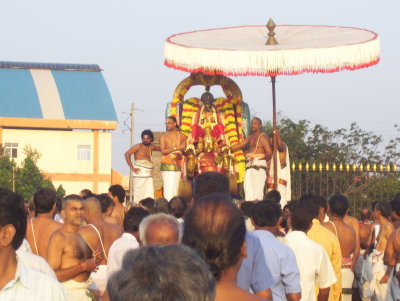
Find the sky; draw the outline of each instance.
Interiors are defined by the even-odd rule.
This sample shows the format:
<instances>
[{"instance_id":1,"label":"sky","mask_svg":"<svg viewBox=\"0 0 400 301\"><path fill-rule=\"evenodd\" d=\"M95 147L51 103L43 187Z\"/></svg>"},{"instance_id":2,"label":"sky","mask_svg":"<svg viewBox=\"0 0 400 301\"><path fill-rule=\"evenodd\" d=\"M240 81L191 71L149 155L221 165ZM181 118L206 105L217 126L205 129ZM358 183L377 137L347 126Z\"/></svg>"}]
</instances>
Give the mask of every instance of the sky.
<instances>
[{"instance_id":1,"label":"sky","mask_svg":"<svg viewBox=\"0 0 400 301\"><path fill-rule=\"evenodd\" d=\"M277 110L294 121L304 119L325 125L330 129L348 127L354 121L362 128L382 135L385 140L396 136L393 124L400 123L398 118L400 106L399 92L400 26L397 21L400 8L400 0L373 1L369 0L339 0L331 1L311 0L295 1L283 0L279 1L255 0L243 1L233 0L171 1L82 0L56 1L52 0L18 1L0 0L0 9L3 13L0 19L1 36L0 61L13 61L97 64L103 69L103 74L112 96L119 121L118 128L112 135L112 168L127 175L128 171L123 154L130 146L130 104L135 103L135 143L140 142L140 132L147 128L157 131L165 131L164 118L166 102L170 102L176 85L189 74L168 68L163 63L163 50L165 38L173 34L204 29L245 25L264 25L271 16L277 25L333 25L363 28L375 31L381 38L381 60L378 65L355 71L346 71L330 74L308 74L292 76L278 76L276 85ZM249 105L252 113L264 120L272 119L271 86L269 78L259 77L234 77L242 91L244 99ZM202 90L193 90L191 96L201 96Z\"/></svg>"}]
</instances>

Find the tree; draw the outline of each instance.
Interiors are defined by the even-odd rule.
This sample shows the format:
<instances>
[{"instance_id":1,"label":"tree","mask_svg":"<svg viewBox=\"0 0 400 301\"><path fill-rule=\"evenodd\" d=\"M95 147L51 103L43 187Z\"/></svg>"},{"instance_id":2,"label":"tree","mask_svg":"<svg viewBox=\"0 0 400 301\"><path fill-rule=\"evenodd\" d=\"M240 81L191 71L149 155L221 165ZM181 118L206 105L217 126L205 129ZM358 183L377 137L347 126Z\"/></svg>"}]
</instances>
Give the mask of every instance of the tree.
<instances>
[{"instance_id":1,"label":"tree","mask_svg":"<svg viewBox=\"0 0 400 301\"><path fill-rule=\"evenodd\" d=\"M27 145L24 149L24 153L26 157L19 167L15 162L8 157L4 155L4 152L0 152L0 187L12 190L12 180L14 174L16 192L22 196L25 200L29 200L38 189L43 188L48 188L55 189L51 181L47 179L45 179L43 174L37 166L37 162L41 155L38 151ZM57 188L57 197L62 197L65 195L65 191L61 185Z\"/></svg>"},{"instance_id":2,"label":"tree","mask_svg":"<svg viewBox=\"0 0 400 301\"><path fill-rule=\"evenodd\" d=\"M66 192L62 185L60 184L57 189L56 192L57 199L60 199L64 197L66 193Z\"/></svg>"},{"instance_id":3,"label":"tree","mask_svg":"<svg viewBox=\"0 0 400 301\"><path fill-rule=\"evenodd\" d=\"M336 192L340 192L348 196L354 209L373 200L382 199L389 199L400 190L399 174L392 170L388 171L387 166L381 171L381 164L391 164L390 168L400 160L400 135L385 144L381 135L361 129L356 123L352 123L349 128L343 128L331 130L320 124L311 125L310 121L302 120L296 122L278 113L277 127L282 138L286 143L290 152L291 162L295 162L296 166L302 163L303 168L292 173L292 192L296 198L307 192L320 194L327 197ZM272 132L272 123L267 121L263 129L267 134ZM400 127L395 125L396 132L400 134ZM308 161L309 170L305 170L305 165ZM325 168L328 163L330 169ZM353 171L353 165L357 167ZM313 166L317 167L314 172ZM366 170L367 165L370 169ZM374 171L373 166L377 167Z\"/></svg>"},{"instance_id":4,"label":"tree","mask_svg":"<svg viewBox=\"0 0 400 301\"><path fill-rule=\"evenodd\" d=\"M0 187L12 190L13 184L12 186L13 178L14 174L16 170L16 166L15 162L11 160L8 156L0 156Z\"/></svg>"}]
</instances>

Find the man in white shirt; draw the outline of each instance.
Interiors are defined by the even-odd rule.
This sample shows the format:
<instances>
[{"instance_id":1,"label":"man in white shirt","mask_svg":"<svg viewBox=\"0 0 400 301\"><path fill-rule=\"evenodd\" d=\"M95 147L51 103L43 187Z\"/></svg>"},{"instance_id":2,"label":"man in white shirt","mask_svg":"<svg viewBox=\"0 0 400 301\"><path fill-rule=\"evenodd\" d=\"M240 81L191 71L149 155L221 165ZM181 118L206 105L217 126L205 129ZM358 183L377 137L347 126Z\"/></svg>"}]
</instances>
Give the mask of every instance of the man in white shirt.
<instances>
[{"instance_id":1,"label":"man in white shirt","mask_svg":"<svg viewBox=\"0 0 400 301\"><path fill-rule=\"evenodd\" d=\"M273 201L262 201L255 204L252 211L252 222L255 227L255 231L253 231L253 235L259 238L265 257L267 265L273 276L275 284L272 288L273 301L298 301L301 297L300 274L297 265L295 256L292 250L280 242L276 237L279 230L282 219L282 213L278 204Z\"/></svg>"},{"instance_id":2,"label":"man in white shirt","mask_svg":"<svg viewBox=\"0 0 400 301\"><path fill-rule=\"evenodd\" d=\"M56 300L67 301L66 293L60 283L56 280L43 273L37 271L26 266L16 252L22 242L26 232L27 217L22 198L16 194L6 189L0 189L0 285L0 300L32 300L37 301Z\"/></svg>"},{"instance_id":3,"label":"man in white shirt","mask_svg":"<svg viewBox=\"0 0 400 301\"><path fill-rule=\"evenodd\" d=\"M125 215L123 223L124 228L124 232L120 238L114 241L110 247L108 255L107 272L107 279L109 279L113 273L117 272L122 266L123 258L126 253L130 250L135 249L139 247L139 226L142 220L149 215L148 211L140 207L134 207L129 209Z\"/></svg>"},{"instance_id":4,"label":"man in white shirt","mask_svg":"<svg viewBox=\"0 0 400 301\"><path fill-rule=\"evenodd\" d=\"M302 296L301 301L328 301L330 286L337 281L334 271L327 254L323 247L316 243L306 236L307 231L311 228L314 215L313 208L308 204L304 202L296 204L292 213L292 230L285 238L285 244L294 251L297 263L300 273L300 280L302 292ZM319 294L316 296L315 286L319 288Z\"/></svg>"}]
</instances>

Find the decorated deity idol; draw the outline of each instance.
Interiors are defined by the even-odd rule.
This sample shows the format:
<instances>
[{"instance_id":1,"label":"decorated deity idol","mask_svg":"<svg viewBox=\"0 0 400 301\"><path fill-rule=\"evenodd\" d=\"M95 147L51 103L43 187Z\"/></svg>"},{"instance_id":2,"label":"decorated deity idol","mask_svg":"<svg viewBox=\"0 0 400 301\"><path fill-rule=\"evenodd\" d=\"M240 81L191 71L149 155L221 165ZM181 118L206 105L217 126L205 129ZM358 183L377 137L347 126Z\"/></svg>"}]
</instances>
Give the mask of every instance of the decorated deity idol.
<instances>
[{"instance_id":1,"label":"decorated deity idol","mask_svg":"<svg viewBox=\"0 0 400 301\"><path fill-rule=\"evenodd\" d=\"M238 86L232 79L218 75L209 76L200 73L193 73L188 77L182 80L175 89L173 99L167 106L166 116L175 116L182 134L186 136L186 148L183 153L184 157L183 166L183 177L194 178L205 171L214 171L226 174L232 181L232 186L242 183L245 171L245 163L244 154L241 149L230 153L230 146L236 144L244 139L248 133L250 112L247 104L243 102L242 94ZM205 87L205 92L199 97L185 97L190 88L198 85ZM216 98L210 92L210 87L220 86L224 95Z\"/></svg>"},{"instance_id":2,"label":"decorated deity idol","mask_svg":"<svg viewBox=\"0 0 400 301\"><path fill-rule=\"evenodd\" d=\"M213 96L209 91L209 89L207 86L206 92L202 94L201 99L202 105L201 103L200 109L195 115L192 124L192 137L195 144L204 134L206 128L210 128L213 136L219 144L225 144L224 131L223 121L219 112L215 106L214 103L215 100Z\"/></svg>"}]
</instances>

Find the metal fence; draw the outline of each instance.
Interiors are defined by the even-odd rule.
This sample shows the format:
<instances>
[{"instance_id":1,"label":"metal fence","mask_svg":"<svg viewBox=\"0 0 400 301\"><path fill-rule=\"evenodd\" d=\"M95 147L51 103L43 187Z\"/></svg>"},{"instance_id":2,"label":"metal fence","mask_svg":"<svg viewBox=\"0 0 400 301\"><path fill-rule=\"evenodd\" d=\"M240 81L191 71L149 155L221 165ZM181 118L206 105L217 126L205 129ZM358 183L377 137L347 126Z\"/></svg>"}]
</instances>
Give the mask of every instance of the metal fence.
<instances>
[{"instance_id":1,"label":"metal fence","mask_svg":"<svg viewBox=\"0 0 400 301\"><path fill-rule=\"evenodd\" d=\"M378 200L390 200L396 193L400 192L399 170L396 164L385 164L387 165L373 163L359 164L319 162L306 163L298 162L293 162L291 168L292 199L299 199L302 194L318 194L323 196L328 199L332 194L339 193L346 195L350 202L350 211L353 215L357 215L360 209L365 207L369 207L371 202Z\"/></svg>"}]
</instances>

